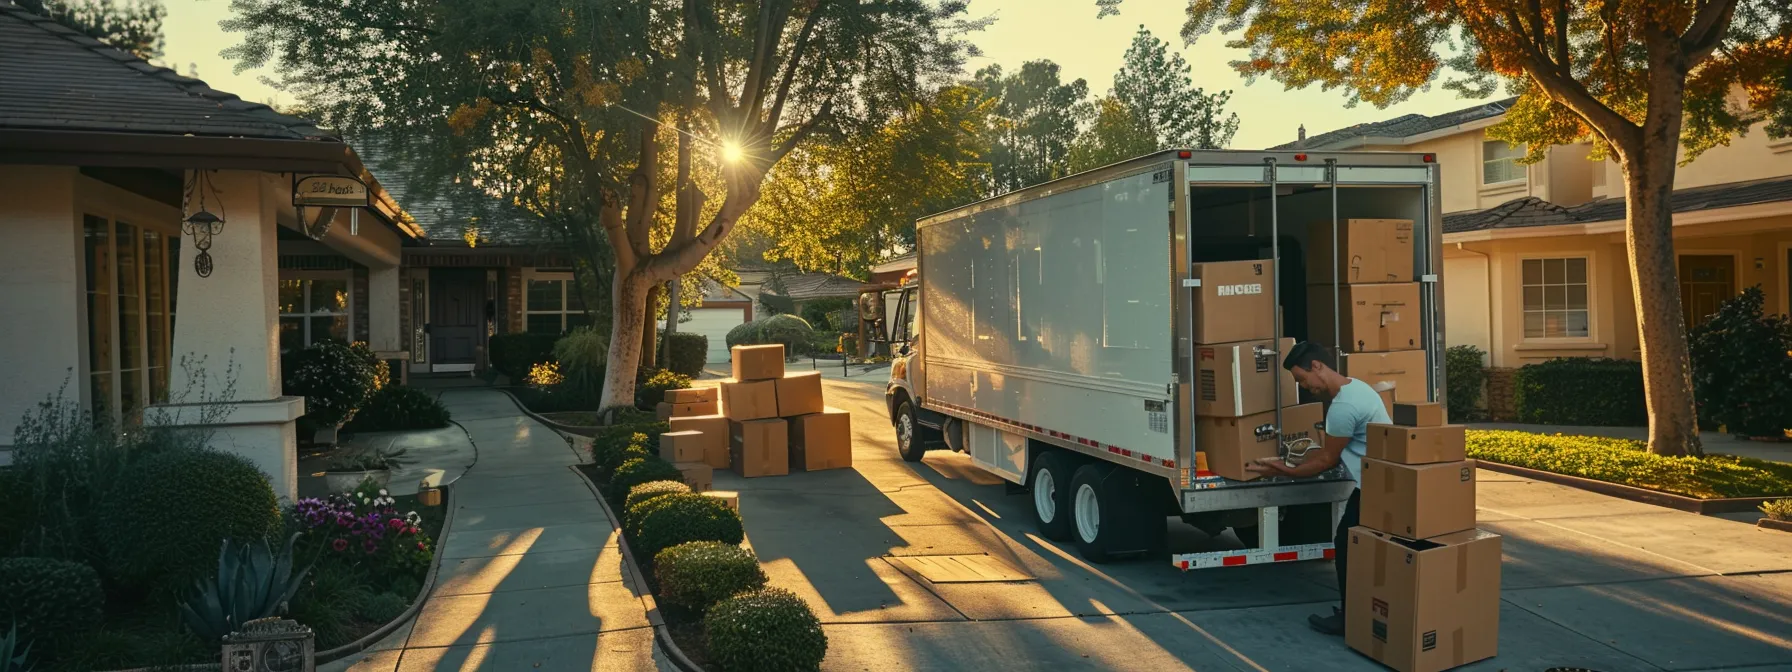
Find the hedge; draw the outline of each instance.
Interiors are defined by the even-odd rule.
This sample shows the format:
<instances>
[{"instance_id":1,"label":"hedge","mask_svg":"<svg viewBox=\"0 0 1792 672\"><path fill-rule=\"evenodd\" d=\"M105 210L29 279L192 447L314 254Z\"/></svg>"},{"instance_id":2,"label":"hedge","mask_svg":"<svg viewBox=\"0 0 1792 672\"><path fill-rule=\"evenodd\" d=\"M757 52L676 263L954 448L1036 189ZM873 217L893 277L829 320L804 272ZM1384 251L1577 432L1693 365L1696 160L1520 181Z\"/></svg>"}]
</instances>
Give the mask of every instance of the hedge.
<instances>
[{"instance_id":1,"label":"hedge","mask_svg":"<svg viewBox=\"0 0 1792 672\"><path fill-rule=\"evenodd\" d=\"M1518 431L1470 430L1467 434L1467 453L1470 458L1706 499L1737 497L1772 497L1792 495L1792 464L1725 455L1687 456L1664 456L1648 453L1645 441L1600 437L1549 435Z\"/></svg>"},{"instance_id":2,"label":"hedge","mask_svg":"<svg viewBox=\"0 0 1792 672\"><path fill-rule=\"evenodd\" d=\"M649 455L645 457L632 457L619 465L611 475L608 489L609 499L613 507L621 507L630 493L636 486L652 482L665 480L682 481L683 475L676 466L655 455Z\"/></svg>"},{"instance_id":3,"label":"hedge","mask_svg":"<svg viewBox=\"0 0 1792 672\"><path fill-rule=\"evenodd\" d=\"M659 370L643 369L636 385L636 407L646 410L655 409L656 405L664 400L666 390L689 389L693 383L690 376L667 370Z\"/></svg>"},{"instance_id":4,"label":"hedge","mask_svg":"<svg viewBox=\"0 0 1792 672\"><path fill-rule=\"evenodd\" d=\"M766 585L767 577L752 552L735 545L709 541L698 541L677 545L660 552L654 561L654 572L660 588L660 597L669 604L699 613L706 611L714 604L740 593L758 590Z\"/></svg>"},{"instance_id":5,"label":"hedge","mask_svg":"<svg viewBox=\"0 0 1792 672\"><path fill-rule=\"evenodd\" d=\"M780 314L741 324L730 330L726 336L726 343L730 348L739 345L783 344L785 348L787 357L793 357L806 352L814 329L803 319L794 315Z\"/></svg>"},{"instance_id":6,"label":"hedge","mask_svg":"<svg viewBox=\"0 0 1792 672\"><path fill-rule=\"evenodd\" d=\"M803 600L787 589L768 588L735 596L715 605L703 620L708 657L729 672L777 672L818 670L826 654L827 638L818 619Z\"/></svg>"},{"instance_id":7,"label":"hedge","mask_svg":"<svg viewBox=\"0 0 1792 672\"><path fill-rule=\"evenodd\" d=\"M492 367L507 377L513 385L521 384L535 364L554 361L553 350L559 334L508 333L491 336L488 341L488 350Z\"/></svg>"},{"instance_id":8,"label":"hedge","mask_svg":"<svg viewBox=\"0 0 1792 672\"><path fill-rule=\"evenodd\" d=\"M631 543L645 558L656 558L660 551L684 543L696 541L713 541L737 545L744 541L744 532L739 514L717 498L691 493L666 495L641 502L624 516L624 531L629 534Z\"/></svg>"},{"instance_id":9,"label":"hedge","mask_svg":"<svg viewBox=\"0 0 1792 672\"><path fill-rule=\"evenodd\" d=\"M1620 426L1646 426L1648 422L1641 364L1637 361L1602 358L1560 358L1521 367L1514 374L1516 404L1520 422L1565 425Z\"/></svg>"},{"instance_id":10,"label":"hedge","mask_svg":"<svg viewBox=\"0 0 1792 672\"><path fill-rule=\"evenodd\" d=\"M1710 428L1723 427L1738 435L1780 438L1792 427L1792 321L1783 315L1766 313L1764 292L1756 285L1725 302L1707 321L1688 331L1694 387L1702 426Z\"/></svg>"},{"instance_id":11,"label":"hedge","mask_svg":"<svg viewBox=\"0 0 1792 672\"><path fill-rule=\"evenodd\" d=\"M706 335L684 332L675 332L664 335L666 342L666 364L668 370L687 376L694 377L701 375L703 368L707 363L709 340Z\"/></svg>"},{"instance_id":12,"label":"hedge","mask_svg":"<svg viewBox=\"0 0 1792 672\"><path fill-rule=\"evenodd\" d=\"M1450 421L1459 423L1477 420L1479 415L1479 406L1486 378L1486 374L1483 362L1486 353L1471 345L1450 346L1446 351L1447 400Z\"/></svg>"}]
</instances>

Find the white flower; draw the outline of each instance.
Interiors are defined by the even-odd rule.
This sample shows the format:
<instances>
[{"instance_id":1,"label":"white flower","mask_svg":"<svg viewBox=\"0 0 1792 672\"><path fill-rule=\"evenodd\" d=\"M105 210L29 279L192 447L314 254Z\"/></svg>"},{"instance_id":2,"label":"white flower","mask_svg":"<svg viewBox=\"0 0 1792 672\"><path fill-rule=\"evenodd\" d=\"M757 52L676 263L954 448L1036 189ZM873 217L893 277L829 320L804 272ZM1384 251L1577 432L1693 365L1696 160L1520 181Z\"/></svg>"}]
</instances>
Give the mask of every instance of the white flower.
<instances>
[{"instance_id":1,"label":"white flower","mask_svg":"<svg viewBox=\"0 0 1792 672\"><path fill-rule=\"evenodd\" d=\"M389 493L385 488L384 490L383 488L379 490L379 495L384 496L390 495L389 494Z\"/></svg>"}]
</instances>

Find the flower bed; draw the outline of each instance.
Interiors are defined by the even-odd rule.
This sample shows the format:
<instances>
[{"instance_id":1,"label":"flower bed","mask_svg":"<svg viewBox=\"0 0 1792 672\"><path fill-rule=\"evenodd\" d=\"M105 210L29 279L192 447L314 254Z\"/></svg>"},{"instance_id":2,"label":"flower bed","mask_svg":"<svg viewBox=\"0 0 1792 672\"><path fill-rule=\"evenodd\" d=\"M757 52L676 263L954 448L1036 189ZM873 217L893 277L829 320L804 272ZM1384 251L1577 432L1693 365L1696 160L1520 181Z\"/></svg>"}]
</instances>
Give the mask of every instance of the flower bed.
<instances>
[{"instance_id":1,"label":"flower bed","mask_svg":"<svg viewBox=\"0 0 1792 672\"><path fill-rule=\"evenodd\" d=\"M1752 497L1792 496L1792 464L1725 455L1708 455L1704 457L1672 457L1649 454L1645 442L1615 438L1555 435L1503 430L1469 430L1466 449L1470 458L1704 499Z\"/></svg>"},{"instance_id":2,"label":"flower bed","mask_svg":"<svg viewBox=\"0 0 1792 672\"><path fill-rule=\"evenodd\" d=\"M317 635L316 649L322 651L353 642L399 616L418 597L428 573L445 512L442 507L421 507L416 496L395 497L369 483L352 493L302 499L288 511L288 528L301 534L294 556L300 561L315 559L310 577L292 601L290 617L313 628Z\"/></svg>"}]
</instances>

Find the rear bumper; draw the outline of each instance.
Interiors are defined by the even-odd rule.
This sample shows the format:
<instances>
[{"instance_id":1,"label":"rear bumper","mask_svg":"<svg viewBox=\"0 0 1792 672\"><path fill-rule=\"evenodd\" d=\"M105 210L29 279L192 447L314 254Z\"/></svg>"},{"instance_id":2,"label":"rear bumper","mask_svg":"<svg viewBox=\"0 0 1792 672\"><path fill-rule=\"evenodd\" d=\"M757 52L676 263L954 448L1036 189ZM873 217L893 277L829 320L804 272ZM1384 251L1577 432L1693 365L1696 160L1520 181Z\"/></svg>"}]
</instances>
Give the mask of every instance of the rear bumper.
<instances>
[{"instance_id":1,"label":"rear bumper","mask_svg":"<svg viewBox=\"0 0 1792 672\"><path fill-rule=\"evenodd\" d=\"M1253 482L1226 481L1222 487L1182 489L1179 494L1179 502L1183 513L1191 513L1334 502L1347 500L1357 486L1355 481L1347 479Z\"/></svg>"}]
</instances>

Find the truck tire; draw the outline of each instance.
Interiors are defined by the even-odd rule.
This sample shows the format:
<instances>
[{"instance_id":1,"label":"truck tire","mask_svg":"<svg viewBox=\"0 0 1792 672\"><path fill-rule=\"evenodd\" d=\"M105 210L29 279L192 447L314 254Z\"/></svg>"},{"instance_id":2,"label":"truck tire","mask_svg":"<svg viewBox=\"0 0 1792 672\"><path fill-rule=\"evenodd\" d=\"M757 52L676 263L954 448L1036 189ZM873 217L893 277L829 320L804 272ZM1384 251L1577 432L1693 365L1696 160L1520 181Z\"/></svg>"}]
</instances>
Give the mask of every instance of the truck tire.
<instances>
[{"instance_id":1,"label":"truck tire","mask_svg":"<svg viewBox=\"0 0 1792 672\"><path fill-rule=\"evenodd\" d=\"M1030 492L1036 526L1042 537L1054 541L1070 541L1073 515L1071 508L1071 485L1075 462L1060 450L1044 450L1035 461L1033 472L1029 480Z\"/></svg>"},{"instance_id":2,"label":"truck tire","mask_svg":"<svg viewBox=\"0 0 1792 672\"><path fill-rule=\"evenodd\" d=\"M919 424L917 415L910 401L905 399L898 404L893 419L899 453L906 462L918 462L922 460L933 437L929 436L928 428Z\"/></svg>"},{"instance_id":3,"label":"truck tire","mask_svg":"<svg viewBox=\"0 0 1792 672\"><path fill-rule=\"evenodd\" d=\"M1070 482L1069 500L1071 537L1082 557L1092 563L1107 563L1111 558L1111 550L1115 547L1114 538L1119 532L1116 522L1125 512L1119 510L1121 503L1111 496L1111 490L1103 487L1103 481L1113 469L1113 465L1093 461L1077 468Z\"/></svg>"}]
</instances>

